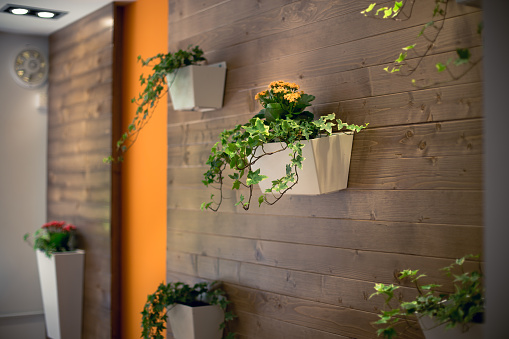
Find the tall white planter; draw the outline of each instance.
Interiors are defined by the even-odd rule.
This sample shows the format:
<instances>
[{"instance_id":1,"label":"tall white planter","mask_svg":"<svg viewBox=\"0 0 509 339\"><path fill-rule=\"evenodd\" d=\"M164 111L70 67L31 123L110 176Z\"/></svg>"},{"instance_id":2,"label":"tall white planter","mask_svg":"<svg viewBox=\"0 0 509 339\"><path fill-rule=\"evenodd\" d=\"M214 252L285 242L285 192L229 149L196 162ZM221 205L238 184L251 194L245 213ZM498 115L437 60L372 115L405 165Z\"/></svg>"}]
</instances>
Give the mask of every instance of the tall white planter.
<instances>
[{"instance_id":1,"label":"tall white planter","mask_svg":"<svg viewBox=\"0 0 509 339\"><path fill-rule=\"evenodd\" d=\"M483 338L483 324L471 324L469 330L463 333L461 326L457 326L451 329L446 329L446 323L440 324L434 319L427 316L423 316L418 318L419 324L421 328L426 339L456 339L454 338L463 339L478 339Z\"/></svg>"},{"instance_id":2,"label":"tall white planter","mask_svg":"<svg viewBox=\"0 0 509 339\"><path fill-rule=\"evenodd\" d=\"M193 307L179 304L175 304L168 312L168 317L173 334L176 339L221 339L224 330L220 329L220 325L224 320L224 311L217 305L210 305Z\"/></svg>"},{"instance_id":3,"label":"tall white planter","mask_svg":"<svg viewBox=\"0 0 509 339\"><path fill-rule=\"evenodd\" d=\"M172 73L167 75L167 81L174 110L193 110L208 111L222 108L226 73L226 62L220 63L204 66L196 65L192 65L180 68Z\"/></svg>"},{"instance_id":4,"label":"tall white planter","mask_svg":"<svg viewBox=\"0 0 509 339\"><path fill-rule=\"evenodd\" d=\"M63 252L55 253L49 258L41 251L36 251L44 310L46 327L48 337L54 339L81 339L83 295L84 251L78 250L71 252Z\"/></svg>"},{"instance_id":5,"label":"tall white planter","mask_svg":"<svg viewBox=\"0 0 509 339\"><path fill-rule=\"evenodd\" d=\"M341 190L347 188L351 153L353 138L353 133L337 133L330 136L310 140L300 141L304 144L303 153L304 160L302 170L298 169L298 183L290 190L285 194L300 195L317 195ZM286 176L286 164L288 164L290 159L290 149L276 154L261 157L256 163L251 166L254 171L260 168L260 173L269 177L259 183L262 192L272 187L272 180ZM265 152L273 152L281 149L280 143L270 143L263 146ZM258 156L262 154L262 151L259 147L254 155Z\"/></svg>"}]
</instances>

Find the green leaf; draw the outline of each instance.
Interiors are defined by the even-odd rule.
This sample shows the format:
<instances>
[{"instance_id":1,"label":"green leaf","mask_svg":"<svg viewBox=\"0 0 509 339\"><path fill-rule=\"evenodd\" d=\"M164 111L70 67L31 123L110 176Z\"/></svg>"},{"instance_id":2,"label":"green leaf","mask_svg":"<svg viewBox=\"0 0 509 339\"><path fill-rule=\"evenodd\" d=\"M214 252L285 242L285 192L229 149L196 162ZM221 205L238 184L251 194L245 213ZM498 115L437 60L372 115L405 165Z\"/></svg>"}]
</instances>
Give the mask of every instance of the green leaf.
<instances>
[{"instance_id":1,"label":"green leaf","mask_svg":"<svg viewBox=\"0 0 509 339\"><path fill-rule=\"evenodd\" d=\"M414 45L411 45L401 48L406 51L411 49L415 48L416 44L412 44Z\"/></svg>"},{"instance_id":2,"label":"green leaf","mask_svg":"<svg viewBox=\"0 0 509 339\"><path fill-rule=\"evenodd\" d=\"M383 18L387 18L392 15L392 8L387 8L384 12L384 14Z\"/></svg>"},{"instance_id":3,"label":"green leaf","mask_svg":"<svg viewBox=\"0 0 509 339\"><path fill-rule=\"evenodd\" d=\"M376 3L373 3L369 5L368 8L367 8L359 13L363 14L371 12L376 5Z\"/></svg>"},{"instance_id":4,"label":"green leaf","mask_svg":"<svg viewBox=\"0 0 509 339\"><path fill-rule=\"evenodd\" d=\"M397 63L401 63L406 59L407 55L407 53L406 52L401 52L403 53L400 53L399 57L394 61Z\"/></svg>"},{"instance_id":5,"label":"green leaf","mask_svg":"<svg viewBox=\"0 0 509 339\"><path fill-rule=\"evenodd\" d=\"M248 172L246 183L246 185L250 186L253 185L257 184L263 180L267 178L267 176L263 175L260 174L260 169L257 169L257 170L253 172L253 171Z\"/></svg>"},{"instance_id":6,"label":"green leaf","mask_svg":"<svg viewBox=\"0 0 509 339\"><path fill-rule=\"evenodd\" d=\"M458 57L454 62L455 65L458 66L469 62L471 57L471 53L469 49L458 49L456 50Z\"/></svg>"},{"instance_id":7,"label":"green leaf","mask_svg":"<svg viewBox=\"0 0 509 339\"><path fill-rule=\"evenodd\" d=\"M447 66L440 62L439 61L436 65L437 71L439 72L443 72L446 68Z\"/></svg>"}]
</instances>

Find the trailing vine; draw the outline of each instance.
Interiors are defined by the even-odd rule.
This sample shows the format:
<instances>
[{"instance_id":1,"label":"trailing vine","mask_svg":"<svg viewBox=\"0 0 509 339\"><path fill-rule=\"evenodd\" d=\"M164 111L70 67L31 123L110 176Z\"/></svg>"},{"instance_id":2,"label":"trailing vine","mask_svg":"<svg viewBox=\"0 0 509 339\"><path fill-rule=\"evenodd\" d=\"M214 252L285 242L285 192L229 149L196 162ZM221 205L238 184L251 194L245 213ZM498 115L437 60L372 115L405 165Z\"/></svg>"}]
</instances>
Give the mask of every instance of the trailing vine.
<instances>
[{"instance_id":1,"label":"trailing vine","mask_svg":"<svg viewBox=\"0 0 509 339\"><path fill-rule=\"evenodd\" d=\"M384 70L388 73L403 76L410 76L417 70L423 60L430 52L435 45L438 38L444 26L446 15L448 10L449 0L435 0L435 4L432 15L432 20L426 23L418 34L417 39L424 40L424 43L416 42L410 45L403 47L397 58L393 62L391 66L387 66ZM472 60L472 55L469 48L458 48L456 51L456 59L450 58L446 61L442 62L437 62L435 66L438 73L446 72L448 75L448 80L420 84L415 78L411 80L413 85L420 88L426 88L446 83L460 79L475 67L478 63L482 61L482 56L476 60ZM377 6L377 3L373 3L360 13L366 16L372 18L387 19L398 21L408 20L411 16L415 0L402 1L394 1L394 5L390 6ZM459 74L455 74L451 69L451 65L458 66L467 65ZM416 48L417 44L425 44L424 52L417 52ZM478 24L477 33L482 34L483 27L482 22ZM412 64L407 62L410 56L416 57L416 62Z\"/></svg>"},{"instance_id":2,"label":"trailing vine","mask_svg":"<svg viewBox=\"0 0 509 339\"><path fill-rule=\"evenodd\" d=\"M136 98L131 99L131 103L137 104L137 109L135 115L126 132L122 134L121 138L117 141L115 155L111 155L103 160L105 163L122 162L124 158L124 154L131 148L137 139L141 131L150 120L159 101L168 91L172 85L179 68L190 65L194 65L207 60L203 57L204 51L197 46L189 46L186 51L181 49L174 53L159 54L144 60L138 55L138 60L144 68L147 66L152 67L152 72L148 76L140 75L139 81L143 89ZM167 76L172 74L170 82L167 84Z\"/></svg>"}]
</instances>

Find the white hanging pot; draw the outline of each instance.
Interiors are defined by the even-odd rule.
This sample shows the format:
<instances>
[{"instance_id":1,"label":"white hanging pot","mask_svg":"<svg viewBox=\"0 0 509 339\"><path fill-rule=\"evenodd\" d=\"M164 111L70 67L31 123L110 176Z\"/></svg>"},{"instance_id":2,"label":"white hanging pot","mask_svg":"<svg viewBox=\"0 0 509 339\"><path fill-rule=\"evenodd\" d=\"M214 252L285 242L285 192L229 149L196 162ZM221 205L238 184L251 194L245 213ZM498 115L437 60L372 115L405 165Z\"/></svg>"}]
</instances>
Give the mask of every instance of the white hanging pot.
<instances>
[{"instance_id":1,"label":"white hanging pot","mask_svg":"<svg viewBox=\"0 0 509 339\"><path fill-rule=\"evenodd\" d=\"M341 190L347 188L351 153L353 138L353 133L335 133L330 136L307 140L300 142L305 145L303 149L303 156L305 159L302 163L304 169L298 169L298 183L285 194L294 195L317 195ZM269 177L259 183L262 192L272 187L272 180L280 178L286 175L286 165L290 160L290 149L271 155L264 156L251 166L253 171L260 169L260 173ZM263 146L265 153L272 152L282 149L280 143L271 143ZM263 152L260 146L255 153L255 156L260 156Z\"/></svg>"},{"instance_id":2,"label":"white hanging pot","mask_svg":"<svg viewBox=\"0 0 509 339\"><path fill-rule=\"evenodd\" d=\"M453 339L457 338L462 339L478 339L483 337L483 324L479 324L475 323L469 324L469 328L465 332L461 325L458 325L450 329L446 329L447 323L440 323L434 319L428 316L422 316L418 318L419 324L421 328L426 339Z\"/></svg>"},{"instance_id":3,"label":"white hanging pot","mask_svg":"<svg viewBox=\"0 0 509 339\"><path fill-rule=\"evenodd\" d=\"M63 252L53 253L49 259L44 252L37 250L36 252L45 318L46 328L48 337L54 339L81 339L83 295L84 251L80 250L69 252Z\"/></svg>"},{"instance_id":4,"label":"white hanging pot","mask_svg":"<svg viewBox=\"0 0 509 339\"><path fill-rule=\"evenodd\" d=\"M223 330L219 327L224 321L224 311L217 305L191 306L176 304L168 310L168 317L173 335L177 339L222 339Z\"/></svg>"},{"instance_id":5,"label":"white hanging pot","mask_svg":"<svg viewBox=\"0 0 509 339\"><path fill-rule=\"evenodd\" d=\"M167 81L174 110L193 110L208 111L222 108L226 73L226 62L222 62L204 66L196 65L192 65L180 68L167 75Z\"/></svg>"}]
</instances>

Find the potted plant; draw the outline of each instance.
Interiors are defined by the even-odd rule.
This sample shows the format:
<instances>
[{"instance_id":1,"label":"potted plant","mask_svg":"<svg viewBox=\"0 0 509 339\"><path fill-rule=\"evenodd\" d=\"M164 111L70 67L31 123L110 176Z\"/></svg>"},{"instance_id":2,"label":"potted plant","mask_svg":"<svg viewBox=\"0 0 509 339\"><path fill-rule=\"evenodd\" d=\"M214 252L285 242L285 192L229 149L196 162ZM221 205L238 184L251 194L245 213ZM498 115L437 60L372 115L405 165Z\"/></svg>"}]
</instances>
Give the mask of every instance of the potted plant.
<instances>
[{"instance_id":1,"label":"potted plant","mask_svg":"<svg viewBox=\"0 0 509 339\"><path fill-rule=\"evenodd\" d=\"M221 339L227 322L235 317L232 312L227 312L228 301L223 290L219 288L215 282L211 284L204 282L191 286L182 282L171 282L167 284L160 284L155 293L149 296L142 312L142 337L146 339L162 339L168 318L170 323L173 335L176 339ZM227 338L234 338L234 333L228 333Z\"/></svg>"},{"instance_id":2,"label":"potted plant","mask_svg":"<svg viewBox=\"0 0 509 339\"><path fill-rule=\"evenodd\" d=\"M148 76L140 75L140 83L143 89L137 97L130 101L138 106L133 119L127 130L117 142L116 149L117 155L105 158L103 162L110 163L117 161L122 162L124 153L133 145L142 129L149 121L160 98L169 91L175 110L188 110L199 109L203 110L216 109L222 107L226 70L226 62L205 66L199 65L206 62L203 50L196 46L190 46L185 50L181 49L174 53L159 54L144 60L138 56L143 66L152 66L152 72Z\"/></svg>"},{"instance_id":3,"label":"potted plant","mask_svg":"<svg viewBox=\"0 0 509 339\"><path fill-rule=\"evenodd\" d=\"M413 301L404 301L395 297L395 291L400 287L393 284L387 285L379 283L375 285L375 292L370 297L382 295L385 299L384 308L379 315L380 319L374 324L382 326L376 333L390 339L405 331L411 325L407 317L416 316L426 338L453 338L457 336L474 339L482 337L482 330L479 324L483 322L484 308L484 290L482 286L482 271L479 262L479 269L471 272L465 272L463 266L467 258L478 258L478 256L468 255L441 269L453 280L454 292L450 293L439 292L440 285L432 284L423 285L418 281L427 275L409 269L401 271L398 276L399 280L409 279L416 287L418 294Z\"/></svg>"},{"instance_id":4,"label":"potted plant","mask_svg":"<svg viewBox=\"0 0 509 339\"><path fill-rule=\"evenodd\" d=\"M247 123L222 132L219 140L212 148L207 163L210 167L204 175L203 185L219 185L220 197L216 202L211 194L211 200L202 204L201 208L217 211L223 200L222 190L226 171L230 171L228 175L233 181L232 189L239 190L242 186L250 190L246 199L242 193L236 205L241 204L245 210L249 209L254 185L260 184L263 193L258 198L258 203L274 204L285 194L319 194L346 189L353 136L353 132L358 132L368 126L349 125L336 118L334 113L315 119L313 114L305 110L316 97L300 91L298 84L281 81L275 81L270 84L268 89L255 95L255 100L259 101L263 108ZM316 160L315 164L303 165L305 159ZM348 133L339 133L344 127ZM275 159L274 163L269 162L270 158Z\"/></svg>"},{"instance_id":5,"label":"potted plant","mask_svg":"<svg viewBox=\"0 0 509 339\"><path fill-rule=\"evenodd\" d=\"M53 221L45 224L35 232L33 247L36 251L41 290L46 324L47 336L54 339L81 338L83 291L84 251L76 249L76 227L63 221ZM24 235L24 240L30 244L29 233Z\"/></svg>"}]
</instances>

